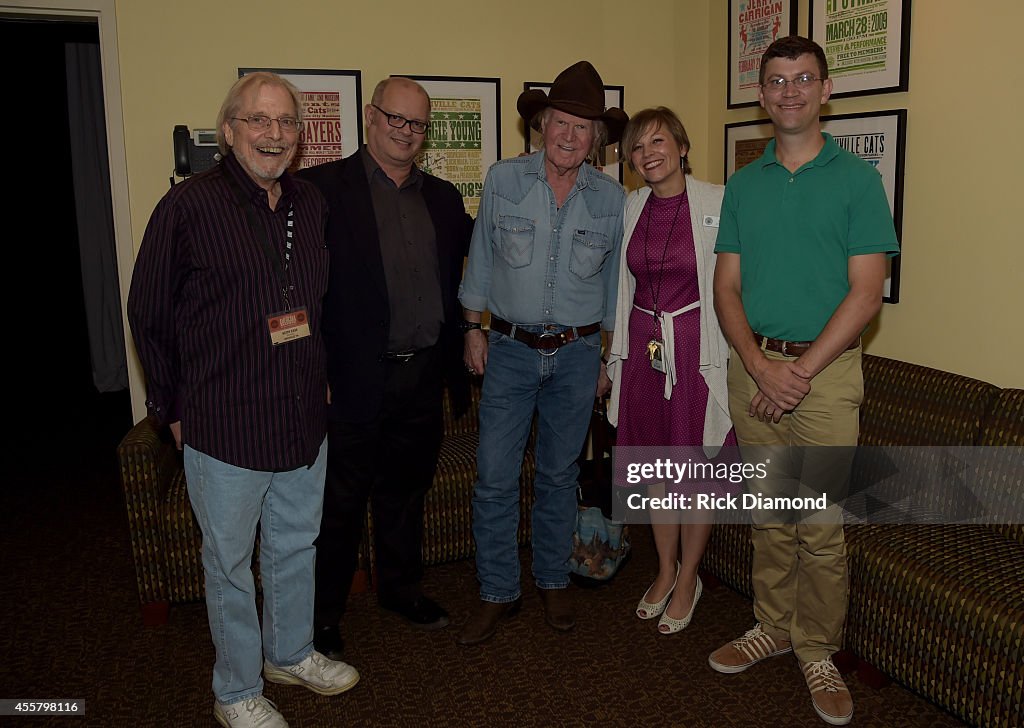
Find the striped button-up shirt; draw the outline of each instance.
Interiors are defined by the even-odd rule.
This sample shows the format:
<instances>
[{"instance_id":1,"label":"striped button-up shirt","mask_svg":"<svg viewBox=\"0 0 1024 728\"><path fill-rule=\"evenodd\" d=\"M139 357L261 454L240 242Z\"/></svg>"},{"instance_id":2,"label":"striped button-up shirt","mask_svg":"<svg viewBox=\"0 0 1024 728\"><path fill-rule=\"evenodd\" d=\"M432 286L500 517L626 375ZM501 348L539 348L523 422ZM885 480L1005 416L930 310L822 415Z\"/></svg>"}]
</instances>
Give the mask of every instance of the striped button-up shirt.
<instances>
[{"instance_id":1,"label":"striped button-up shirt","mask_svg":"<svg viewBox=\"0 0 1024 728\"><path fill-rule=\"evenodd\" d=\"M268 471L290 470L313 462L326 433L326 383L324 347L320 336L321 302L327 284L328 256L323 240L327 206L315 186L286 174L280 180L282 193L274 211L270 209L266 191L253 182L231 154L219 166L172 188L157 206L149 222L135 265L127 309L135 344L147 378L148 407L164 424L181 420L183 443L215 458L243 468ZM276 346L272 343L266 318L287 308L277 265L268 255L235 193L239 188L245 196L256 223L263 226L274 249L284 251L289 210L293 208L293 243L286 275L289 307L308 311L311 336Z\"/></svg>"}]
</instances>

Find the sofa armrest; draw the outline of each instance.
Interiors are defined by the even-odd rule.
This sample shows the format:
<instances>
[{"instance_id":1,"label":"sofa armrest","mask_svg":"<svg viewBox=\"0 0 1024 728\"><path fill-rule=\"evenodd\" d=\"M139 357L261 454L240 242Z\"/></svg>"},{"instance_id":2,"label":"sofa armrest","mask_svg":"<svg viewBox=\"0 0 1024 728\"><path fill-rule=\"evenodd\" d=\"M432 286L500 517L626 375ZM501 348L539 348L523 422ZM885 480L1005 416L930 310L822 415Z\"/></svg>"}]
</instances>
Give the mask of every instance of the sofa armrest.
<instances>
[{"instance_id":1,"label":"sofa armrest","mask_svg":"<svg viewBox=\"0 0 1024 728\"><path fill-rule=\"evenodd\" d=\"M443 432L445 437L457 436L478 432L479 405L482 391L482 377L470 377L468 407L466 411L457 416L453 398L448 387L444 387L443 398Z\"/></svg>"},{"instance_id":2,"label":"sofa armrest","mask_svg":"<svg viewBox=\"0 0 1024 728\"><path fill-rule=\"evenodd\" d=\"M175 473L181 468L180 457L172 441L162 436L155 418L148 417L135 425L122 440L118 448L122 484L124 492L130 539L141 604L168 600L164 536L161 521L162 506Z\"/></svg>"}]
</instances>

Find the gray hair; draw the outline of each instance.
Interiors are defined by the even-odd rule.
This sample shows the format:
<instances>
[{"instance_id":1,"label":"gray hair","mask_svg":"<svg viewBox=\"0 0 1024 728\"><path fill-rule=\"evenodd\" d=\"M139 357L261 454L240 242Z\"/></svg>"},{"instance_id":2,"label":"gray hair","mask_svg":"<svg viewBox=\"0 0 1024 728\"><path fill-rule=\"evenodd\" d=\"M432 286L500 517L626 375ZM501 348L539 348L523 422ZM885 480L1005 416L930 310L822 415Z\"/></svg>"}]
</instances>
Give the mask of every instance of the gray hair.
<instances>
[{"instance_id":1,"label":"gray hair","mask_svg":"<svg viewBox=\"0 0 1024 728\"><path fill-rule=\"evenodd\" d=\"M253 85L259 88L265 85L275 86L285 89L291 97L295 108L296 119L302 121L302 108L300 92L291 82L272 72L261 71L245 75L237 80L232 86L222 104L216 120L216 136L219 149L222 155L227 155L231 148L227 143L223 129L225 123L230 123L240 112L245 96Z\"/></svg>"}]
</instances>

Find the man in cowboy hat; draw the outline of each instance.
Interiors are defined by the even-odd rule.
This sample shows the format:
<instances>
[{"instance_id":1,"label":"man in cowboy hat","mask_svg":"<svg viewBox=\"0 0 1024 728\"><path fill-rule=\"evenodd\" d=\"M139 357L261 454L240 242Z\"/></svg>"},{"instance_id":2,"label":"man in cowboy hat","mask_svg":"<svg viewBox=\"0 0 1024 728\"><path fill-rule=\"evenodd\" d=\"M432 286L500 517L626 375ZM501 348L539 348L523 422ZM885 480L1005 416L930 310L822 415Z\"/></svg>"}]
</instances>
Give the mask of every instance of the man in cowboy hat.
<instances>
[{"instance_id":1,"label":"man in cowboy hat","mask_svg":"<svg viewBox=\"0 0 1024 728\"><path fill-rule=\"evenodd\" d=\"M543 135L542 152L496 163L487 174L460 298L464 308L465 362L469 371L485 375L479 418L478 479L475 485L473 525L481 603L457 640L461 645L475 645L492 637L501 618L515 614L521 602L517 539L520 468L533 417L537 413L536 504L533 511L533 575L542 599L547 623L561 632L572 629L576 621L568 592L568 564L576 512L577 460L586 437L594 398L611 388L601 356L601 328L610 336L614 326L615 298L624 198L622 186L587 163L607 144L618 140L629 117L619 108L605 109L603 81L590 63L582 61L559 73L548 95L536 89L522 93L516 105L521 116ZM490 332L479 329L483 310L490 311Z\"/></svg>"}]
</instances>

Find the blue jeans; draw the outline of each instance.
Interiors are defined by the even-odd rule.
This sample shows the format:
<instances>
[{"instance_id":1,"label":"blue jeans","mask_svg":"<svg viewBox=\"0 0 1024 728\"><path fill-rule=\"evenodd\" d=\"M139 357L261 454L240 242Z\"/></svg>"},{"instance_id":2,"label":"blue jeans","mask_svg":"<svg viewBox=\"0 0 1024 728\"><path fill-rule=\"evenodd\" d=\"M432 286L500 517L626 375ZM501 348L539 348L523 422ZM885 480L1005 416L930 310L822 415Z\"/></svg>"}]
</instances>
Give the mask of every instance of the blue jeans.
<instances>
[{"instance_id":1,"label":"blue jeans","mask_svg":"<svg viewBox=\"0 0 1024 728\"><path fill-rule=\"evenodd\" d=\"M512 601L521 595L517 534L519 515L519 479L525 446L535 410L538 415L535 488L536 500L532 515L533 537L533 575L537 586L543 589L565 588L568 584L569 564L576 513L577 463L588 431L600 365L601 334L597 332L564 346L547 356L507 336L491 331L479 416L480 441L477 456L478 476L473 495L473 531L476 544L476 563L482 601L501 603ZM542 326L521 327L534 332L544 331Z\"/></svg>"},{"instance_id":2,"label":"blue jeans","mask_svg":"<svg viewBox=\"0 0 1024 728\"><path fill-rule=\"evenodd\" d=\"M216 698L224 705L257 696L263 692L262 668L264 654L271 663L283 666L298 663L311 652L313 632L314 545L321 519L327 449L326 438L313 465L285 472L254 471L227 464L186 445L183 453L189 496L203 535L202 551L208 619L216 653L212 685ZM251 565L257 525L261 527L260 565L263 589L263 619L262 636L255 605L255 588Z\"/></svg>"}]
</instances>

